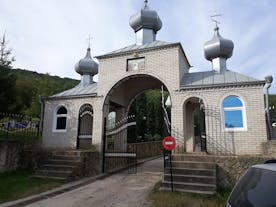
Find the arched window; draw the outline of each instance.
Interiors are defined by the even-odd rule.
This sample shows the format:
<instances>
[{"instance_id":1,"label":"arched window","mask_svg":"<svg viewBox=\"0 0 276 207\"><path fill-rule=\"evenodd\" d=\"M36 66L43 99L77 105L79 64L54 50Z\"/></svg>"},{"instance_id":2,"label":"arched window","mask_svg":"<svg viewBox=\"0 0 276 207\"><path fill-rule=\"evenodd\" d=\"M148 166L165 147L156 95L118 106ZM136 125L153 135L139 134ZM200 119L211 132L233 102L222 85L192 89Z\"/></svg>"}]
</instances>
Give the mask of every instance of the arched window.
<instances>
[{"instance_id":1,"label":"arched window","mask_svg":"<svg viewBox=\"0 0 276 207\"><path fill-rule=\"evenodd\" d=\"M245 110L244 105L240 98L236 96L228 96L223 100L222 109L223 107L223 112L224 128L227 130L246 129L246 123Z\"/></svg>"},{"instance_id":2,"label":"arched window","mask_svg":"<svg viewBox=\"0 0 276 207\"><path fill-rule=\"evenodd\" d=\"M67 110L64 106L60 106L62 107L59 107L55 114L54 121L54 131L64 131L66 130L67 122Z\"/></svg>"}]
</instances>

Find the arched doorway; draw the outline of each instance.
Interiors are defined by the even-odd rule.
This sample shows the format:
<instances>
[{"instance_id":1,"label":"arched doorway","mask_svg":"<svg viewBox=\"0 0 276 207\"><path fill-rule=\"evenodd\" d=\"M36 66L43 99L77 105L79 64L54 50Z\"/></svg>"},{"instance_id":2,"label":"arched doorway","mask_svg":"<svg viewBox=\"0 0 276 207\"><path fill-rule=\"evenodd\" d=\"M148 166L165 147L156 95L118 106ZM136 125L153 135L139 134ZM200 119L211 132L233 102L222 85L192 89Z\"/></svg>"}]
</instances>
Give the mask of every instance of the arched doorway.
<instances>
[{"instance_id":1,"label":"arched doorway","mask_svg":"<svg viewBox=\"0 0 276 207\"><path fill-rule=\"evenodd\" d=\"M146 91L153 90L161 90L162 87L167 93L169 92L167 88L163 82L157 78L149 75L143 74L137 74L135 75L129 76L119 81L111 88L106 97L103 108L105 119L105 132L103 138L103 151L104 155L103 164L103 171L105 172L112 171L114 167L121 167L120 165L129 163L128 158L133 158L136 154L133 145L128 138L128 129L135 126L138 122L136 124L136 117L131 114L129 110L132 103L134 99L141 94ZM116 116L115 128L111 129L107 127L113 125L108 122L108 116L111 112L115 112ZM161 100L159 101L160 105L161 105ZM146 116L145 119L146 122Z\"/></svg>"},{"instance_id":2,"label":"arched doorway","mask_svg":"<svg viewBox=\"0 0 276 207\"><path fill-rule=\"evenodd\" d=\"M204 152L207 150L206 137L206 133L205 112L205 106L202 99L201 99L197 97L189 97L185 102L183 108L184 106L184 129L185 143L186 151L189 152Z\"/></svg>"},{"instance_id":3,"label":"arched doorway","mask_svg":"<svg viewBox=\"0 0 276 207\"><path fill-rule=\"evenodd\" d=\"M78 128L77 145L77 149L81 149L90 148L92 144L93 125L93 109L91 105L90 104L86 104L82 106L81 107L79 113L79 124Z\"/></svg>"}]
</instances>

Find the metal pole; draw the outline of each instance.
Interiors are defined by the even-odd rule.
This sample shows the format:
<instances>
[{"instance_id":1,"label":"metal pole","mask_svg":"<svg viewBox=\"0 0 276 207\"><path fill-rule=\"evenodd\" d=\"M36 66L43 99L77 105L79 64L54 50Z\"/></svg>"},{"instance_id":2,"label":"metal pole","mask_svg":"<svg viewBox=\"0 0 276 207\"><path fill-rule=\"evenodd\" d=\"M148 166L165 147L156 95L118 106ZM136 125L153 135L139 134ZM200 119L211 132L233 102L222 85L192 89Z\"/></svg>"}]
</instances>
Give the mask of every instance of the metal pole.
<instances>
[{"instance_id":1,"label":"metal pole","mask_svg":"<svg viewBox=\"0 0 276 207\"><path fill-rule=\"evenodd\" d=\"M171 156L172 152L170 150L169 154L170 160L170 167L171 181L171 187L172 193L174 191L173 184L173 177L172 164L172 160Z\"/></svg>"},{"instance_id":2,"label":"metal pole","mask_svg":"<svg viewBox=\"0 0 276 207\"><path fill-rule=\"evenodd\" d=\"M266 90L266 112L268 127L268 138L270 141L271 137L271 124L270 120L269 107L269 101L268 103L269 99L268 100L269 92L269 87L267 87Z\"/></svg>"},{"instance_id":3,"label":"metal pole","mask_svg":"<svg viewBox=\"0 0 276 207\"><path fill-rule=\"evenodd\" d=\"M271 137L271 130L272 132L271 127L270 117L269 110L269 102L268 98L269 92L269 88L270 88L273 81L273 77L271 76L267 76L265 77L266 85L266 113L268 128L268 139L271 139L272 135Z\"/></svg>"},{"instance_id":4,"label":"metal pole","mask_svg":"<svg viewBox=\"0 0 276 207\"><path fill-rule=\"evenodd\" d=\"M103 158L102 169L102 173L105 173L105 158L106 144L106 118L104 118L104 126L103 141Z\"/></svg>"}]
</instances>

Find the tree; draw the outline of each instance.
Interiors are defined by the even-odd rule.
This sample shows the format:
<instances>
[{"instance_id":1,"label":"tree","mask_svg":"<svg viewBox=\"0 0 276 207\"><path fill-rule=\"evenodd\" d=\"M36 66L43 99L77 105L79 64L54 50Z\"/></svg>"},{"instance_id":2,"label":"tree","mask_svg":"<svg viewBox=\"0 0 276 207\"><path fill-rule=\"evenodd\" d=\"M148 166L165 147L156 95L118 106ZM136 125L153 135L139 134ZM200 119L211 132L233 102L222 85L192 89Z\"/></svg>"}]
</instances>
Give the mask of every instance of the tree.
<instances>
[{"instance_id":1,"label":"tree","mask_svg":"<svg viewBox=\"0 0 276 207\"><path fill-rule=\"evenodd\" d=\"M8 41L6 39L6 34L5 32L2 38L1 37L0 48L0 66L6 67L7 68L11 68L12 66L12 62L14 62L15 61L15 57L13 55L11 58L12 50L11 48L7 48Z\"/></svg>"},{"instance_id":2,"label":"tree","mask_svg":"<svg viewBox=\"0 0 276 207\"><path fill-rule=\"evenodd\" d=\"M1 112L5 112L7 113L14 112L14 111L16 107L16 87L15 89L16 81L16 76L10 73L11 70L4 67L0 65L0 108Z\"/></svg>"},{"instance_id":3,"label":"tree","mask_svg":"<svg viewBox=\"0 0 276 207\"><path fill-rule=\"evenodd\" d=\"M163 137L164 133L163 114L161 106L161 95L160 90L152 90L143 93L138 96L134 101L131 106L129 111L129 115L135 115L136 123L136 129L131 128L128 132L128 142L139 142L148 141L159 140ZM165 94L165 101L168 95L167 91Z\"/></svg>"}]
</instances>

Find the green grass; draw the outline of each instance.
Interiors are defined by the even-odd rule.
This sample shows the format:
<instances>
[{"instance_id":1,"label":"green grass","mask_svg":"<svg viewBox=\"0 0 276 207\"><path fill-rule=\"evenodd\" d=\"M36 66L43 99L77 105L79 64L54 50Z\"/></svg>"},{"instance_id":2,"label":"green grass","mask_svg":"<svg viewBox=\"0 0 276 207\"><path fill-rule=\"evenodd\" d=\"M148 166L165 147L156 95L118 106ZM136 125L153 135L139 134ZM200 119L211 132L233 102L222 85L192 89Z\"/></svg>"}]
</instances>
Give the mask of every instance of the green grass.
<instances>
[{"instance_id":1,"label":"green grass","mask_svg":"<svg viewBox=\"0 0 276 207\"><path fill-rule=\"evenodd\" d=\"M154 189L149 196L149 199L152 203L151 207L225 207L227 199L230 193L230 190L221 190L223 189L218 190L217 194L210 196L199 195L186 193L182 193L165 191L159 191L160 183L157 183Z\"/></svg>"},{"instance_id":2,"label":"green grass","mask_svg":"<svg viewBox=\"0 0 276 207\"><path fill-rule=\"evenodd\" d=\"M14 200L25 197L43 192L47 190L49 190L59 186L63 184L65 182L59 181L50 180L34 179L29 177L33 174L32 173L31 171L21 170L20 170L12 172L0 173L0 203L1 203Z\"/></svg>"}]
</instances>

